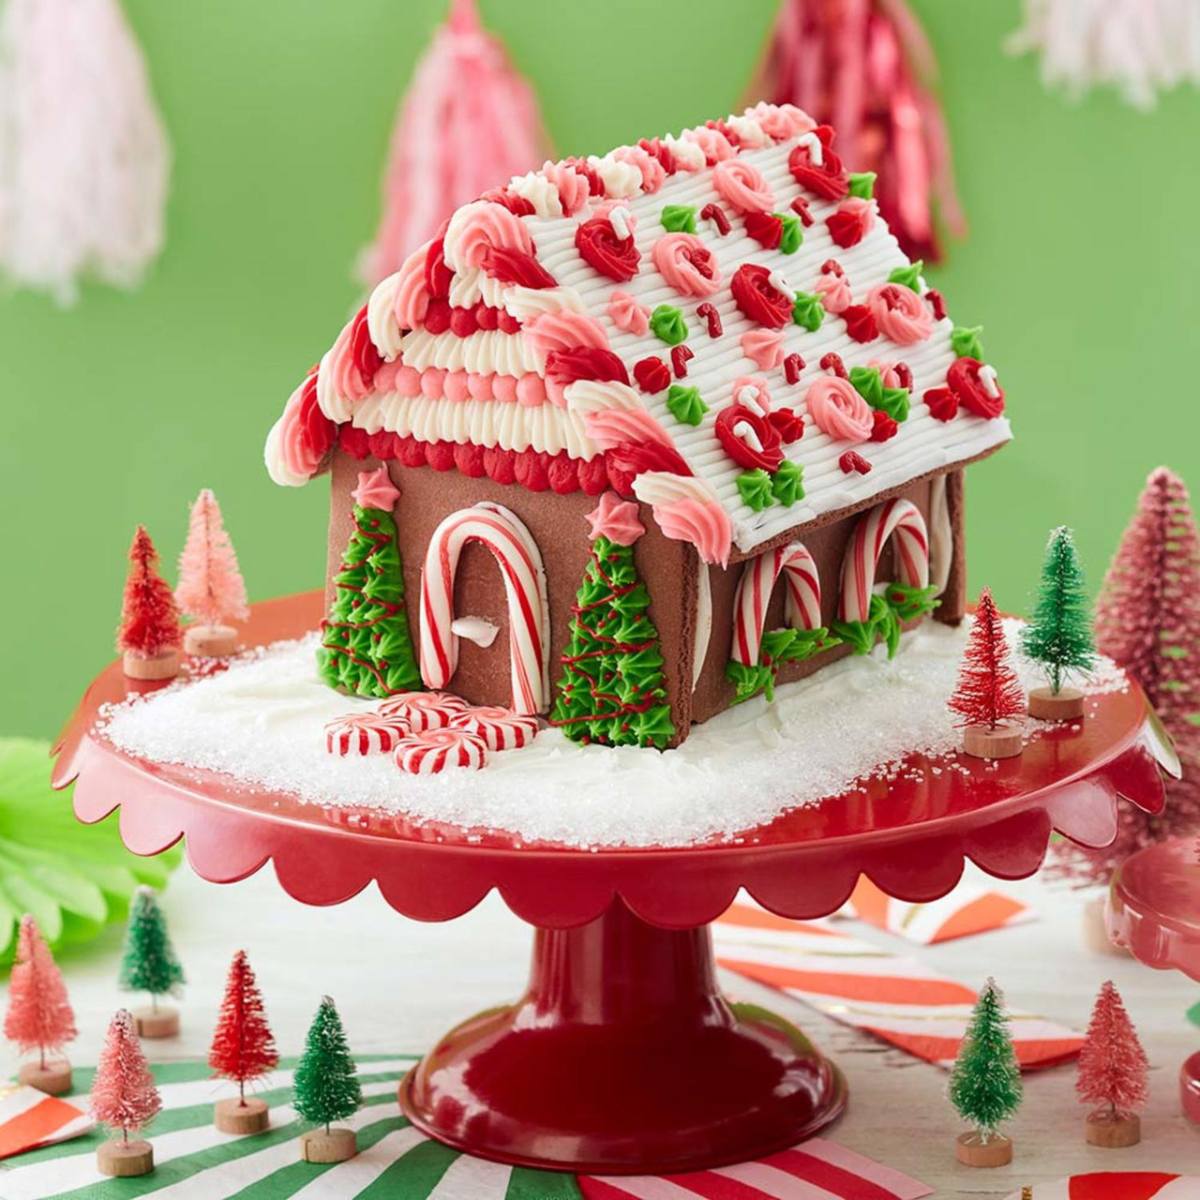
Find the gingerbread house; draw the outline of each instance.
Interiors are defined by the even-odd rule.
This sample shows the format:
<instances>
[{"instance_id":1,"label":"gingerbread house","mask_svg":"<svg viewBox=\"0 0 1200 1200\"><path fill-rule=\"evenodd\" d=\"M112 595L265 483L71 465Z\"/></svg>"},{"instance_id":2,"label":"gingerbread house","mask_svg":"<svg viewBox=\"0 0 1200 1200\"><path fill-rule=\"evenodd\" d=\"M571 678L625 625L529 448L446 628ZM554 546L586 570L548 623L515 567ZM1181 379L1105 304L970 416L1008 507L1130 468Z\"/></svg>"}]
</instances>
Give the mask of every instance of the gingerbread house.
<instances>
[{"instance_id":1,"label":"gingerbread house","mask_svg":"<svg viewBox=\"0 0 1200 1200\"><path fill-rule=\"evenodd\" d=\"M545 717L578 740L669 747L725 707L885 641L893 650L902 630L927 615L955 623L964 610L963 469L1010 438L1001 385L983 358L978 330L956 326L876 213L872 176L845 170L831 132L794 107L762 105L730 118L593 157L550 163L458 209L436 237L380 283L290 399L266 444L272 479L293 487L330 470L329 602L319 666L330 684L374 696L427 687Z\"/></svg>"}]
</instances>

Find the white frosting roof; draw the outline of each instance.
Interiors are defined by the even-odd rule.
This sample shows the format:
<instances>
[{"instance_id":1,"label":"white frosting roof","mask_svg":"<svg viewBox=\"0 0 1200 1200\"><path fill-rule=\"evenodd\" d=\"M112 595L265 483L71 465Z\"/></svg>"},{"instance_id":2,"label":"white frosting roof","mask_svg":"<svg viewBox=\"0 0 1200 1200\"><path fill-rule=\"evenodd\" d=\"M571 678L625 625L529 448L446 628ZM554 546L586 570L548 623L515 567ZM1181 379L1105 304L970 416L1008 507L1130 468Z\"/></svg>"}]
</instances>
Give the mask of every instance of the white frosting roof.
<instances>
[{"instance_id":1,"label":"white frosting roof","mask_svg":"<svg viewBox=\"0 0 1200 1200\"><path fill-rule=\"evenodd\" d=\"M839 266L856 307L909 261L878 216L859 242L846 248L835 243L826 222L847 201L825 199L799 184L788 162L798 144L812 144L812 122L797 109L761 105L715 129L703 127L640 149L621 148L579 170L562 163L510 182L502 197L466 206L451 220L442 251L450 274L448 302L458 310L481 304L508 314L507 328L430 331L422 326L431 299L425 247L375 289L368 304L321 362L314 395L325 418L372 433L386 431L421 442L449 442L594 460L611 445L592 422L595 410L640 412L635 426L653 443L655 424L694 476L696 494L714 500L729 517L734 545L743 553L798 525L993 449L1011 437L1007 420L962 409L951 420L936 420L923 398L927 390L944 388L955 358L952 320L928 318L927 336L898 345L882 331L869 342L854 341L846 320L829 310L815 332L790 320L780 328L782 355L799 354L806 364L791 384L781 362L762 369L746 355L742 336L765 327L742 313L729 284L742 264L757 264L769 271L774 286L812 294L829 259ZM767 380L771 409L789 408L806 421L803 436L782 448L787 459L803 468L804 498L754 511L737 488L747 465L734 461L713 430L717 415L734 401L734 381L749 375ZM806 393L813 381L829 373L820 363L832 351L849 367L906 363L912 382L909 416L887 442L833 437L808 408ZM678 309L687 325L687 376L670 382L696 389L707 409L697 425L682 423L668 407L668 389L649 394L635 382L634 364L651 356L672 367L671 347L636 318L614 321L615 298L629 313L631 302L613 294L622 293L647 314L663 304ZM793 218L796 198L811 218L794 253L766 248L747 232L746 218L714 176L714 156L750 165L771 194L767 211ZM685 205L695 213L695 236L712 257L720 283L710 295L684 294L677 275L657 268L654 247L666 234L663 209ZM624 364L629 384L546 385L548 345L570 348L572 336L579 344L606 345ZM585 260L575 242L578 226L597 217L611 221L617 238L630 227L638 253L637 273L629 280L612 279ZM268 440L267 464L277 482L299 484L322 467L290 448L286 414ZM353 347L356 324L365 328L386 366L371 372ZM533 263L553 277L553 286L519 286L510 280ZM870 462L870 473L845 472L839 460L851 449ZM726 235L699 214L709 203L719 206L731 227ZM545 312L565 314L557 343L538 323ZM698 308L707 302L717 309L722 332L714 338ZM849 208L861 214L864 204L851 198ZM922 305L932 306L920 282ZM997 394L985 369L988 393Z\"/></svg>"}]
</instances>

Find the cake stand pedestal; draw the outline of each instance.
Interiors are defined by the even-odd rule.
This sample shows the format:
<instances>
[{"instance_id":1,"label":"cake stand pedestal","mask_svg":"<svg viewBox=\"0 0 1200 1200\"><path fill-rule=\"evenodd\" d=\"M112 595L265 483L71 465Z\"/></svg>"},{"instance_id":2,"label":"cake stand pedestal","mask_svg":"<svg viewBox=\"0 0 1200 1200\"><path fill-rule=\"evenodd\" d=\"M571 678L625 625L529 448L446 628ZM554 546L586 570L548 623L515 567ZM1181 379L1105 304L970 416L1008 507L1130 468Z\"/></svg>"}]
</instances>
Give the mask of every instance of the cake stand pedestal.
<instances>
[{"instance_id":1,"label":"cake stand pedestal","mask_svg":"<svg viewBox=\"0 0 1200 1200\"><path fill-rule=\"evenodd\" d=\"M858 789L782 816L731 841L684 847L588 850L522 842L511 835L420 823L397 814L303 803L211 772L139 760L118 750L94 728L102 706L156 686L127 681L115 663L93 682L58 745L55 787L75 781L74 810L85 823L103 820L118 808L121 837L134 852L154 855L185 836L191 867L209 882L240 881L272 860L282 888L296 900L321 906L343 902L374 881L391 907L412 918L438 922L460 916L496 887L514 913L537 928L530 988L516 1004L490 1010L450 1031L399 1087L402 1109L421 1130L464 1151L510 1163L588 1173L676 1173L752 1159L793 1144L838 1117L847 1100L843 1076L798 1029L766 1010L727 1002L717 986L709 926L744 888L767 909L790 918L815 918L839 909L863 872L890 895L911 901L931 901L954 887L968 858L995 877L1020 878L1038 869L1053 829L1085 845L1106 845L1114 837L1119 796L1157 812L1164 794L1142 695L1134 688L1094 698L1082 726L1050 726L1017 758L994 763L910 755L891 780L868 779ZM323 598L316 592L257 605L243 634L246 646L299 636L319 623Z\"/></svg>"},{"instance_id":2,"label":"cake stand pedestal","mask_svg":"<svg viewBox=\"0 0 1200 1200\"><path fill-rule=\"evenodd\" d=\"M1156 969L1176 969L1200 982L1200 838L1176 838L1148 847L1132 855L1115 871L1106 908L1106 918L1110 936L1141 962ZM1181 1064L1179 1080L1182 1109L1186 1118L1200 1125L1200 1051Z\"/></svg>"}]
</instances>

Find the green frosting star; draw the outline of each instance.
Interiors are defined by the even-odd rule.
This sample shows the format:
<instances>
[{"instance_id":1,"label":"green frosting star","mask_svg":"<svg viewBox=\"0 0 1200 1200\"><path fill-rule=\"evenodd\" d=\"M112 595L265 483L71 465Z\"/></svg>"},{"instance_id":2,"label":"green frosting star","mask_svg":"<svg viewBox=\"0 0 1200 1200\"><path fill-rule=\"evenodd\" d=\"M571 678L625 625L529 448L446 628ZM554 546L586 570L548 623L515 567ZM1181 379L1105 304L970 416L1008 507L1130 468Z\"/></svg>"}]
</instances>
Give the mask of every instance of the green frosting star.
<instances>
[{"instance_id":1,"label":"green frosting star","mask_svg":"<svg viewBox=\"0 0 1200 1200\"><path fill-rule=\"evenodd\" d=\"M743 472L737 477L736 485L743 501L755 512L763 511L773 503L773 489L771 476L764 470L760 468Z\"/></svg>"},{"instance_id":2,"label":"green frosting star","mask_svg":"<svg viewBox=\"0 0 1200 1200\"><path fill-rule=\"evenodd\" d=\"M983 326L977 327L955 327L952 331L950 336L951 346L955 354L960 357L971 357L981 361L985 358L981 338Z\"/></svg>"},{"instance_id":3,"label":"green frosting star","mask_svg":"<svg viewBox=\"0 0 1200 1200\"><path fill-rule=\"evenodd\" d=\"M805 493L802 481L804 469L801 465L785 459L777 469L772 478L771 489L774 499L785 507L789 507L804 497Z\"/></svg>"},{"instance_id":4,"label":"green frosting star","mask_svg":"<svg viewBox=\"0 0 1200 1200\"><path fill-rule=\"evenodd\" d=\"M823 323L825 312L823 305L819 296L802 292L797 292L794 299L793 308L793 322L811 332L817 331Z\"/></svg>"},{"instance_id":5,"label":"green frosting star","mask_svg":"<svg viewBox=\"0 0 1200 1200\"><path fill-rule=\"evenodd\" d=\"M672 204L663 207L660 217L663 227L670 232L683 232L695 234L696 230L696 210L692 205Z\"/></svg>"},{"instance_id":6,"label":"green frosting star","mask_svg":"<svg viewBox=\"0 0 1200 1200\"><path fill-rule=\"evenodd\" d=\"M803 231L801 222L798 217L790 214L774 214L779 218L782 224L782 235L779 249L785 254L793 254L803 242Z\"/></svg>"},{"instance_id":7,"label":"green frosting star","mask_svg":"<svg viewBox=\"0 0 1200 1200\"><path fill-rule=\"evenodd\" d=\"M868 200L873 198L874 187L877 176L875 172L865 172L861 173L851 173L848 177L849 191L850 195Z\"/></svg>"},{"instance_id":8,"label":"green frosting star","mask_svg":"<svg viewBox=\"0 0 1200 1200\"><path fill-rule=\"evenodd\" d=\"M910 406L910 394L905 388L890 388L884 387L881 402L876 406L886 413L899 423L905 422L909 416Z\"/></svg>"},{"instance_id":9,"label":"green frosting star","mask_svg":"<svg viewBox=\"0 0 1200 1200\"><path fill-rule=\"evenodd\" d=\"M661 303L652 312L649 323L652 331L659 339L670 345L676 345L685 341L688 335L688 328L682 312L676 307Z\"/></svg>"},{"instance_id":10,"label":"green frosting star","mask_svg":"<svg viewBox=\"0 0 1200 1200\"><path fill-rule=\"evenodd\" d=\"M884 389L880 372L877 368L860 366L850 368L849 377L851 383L867 403L873 408L882 408Z\"/></svg>"},{"instance_id":11,"label":"green frosting star","mask_svg":"<svg viewBox=\"0 0 1200 1200\"><path fill-rule=\"evenodd\" d=\"M694 426L699 425L708 408L696 387L673 384L669 387L666 404L669 410L680 423Z\"/></svg>"},{"instance_id":12,"label":"green frosting star","mask_svg":"<svg viewBox=\"0 0 1200 1200\"><path fill-rule=\"evenodd\" d=\"M920 280L924 265L923 260L918 260L906 266L894 269L888 276L889 282L905 286L919 295L921 291Z\"/></svg>"}]
</instances>

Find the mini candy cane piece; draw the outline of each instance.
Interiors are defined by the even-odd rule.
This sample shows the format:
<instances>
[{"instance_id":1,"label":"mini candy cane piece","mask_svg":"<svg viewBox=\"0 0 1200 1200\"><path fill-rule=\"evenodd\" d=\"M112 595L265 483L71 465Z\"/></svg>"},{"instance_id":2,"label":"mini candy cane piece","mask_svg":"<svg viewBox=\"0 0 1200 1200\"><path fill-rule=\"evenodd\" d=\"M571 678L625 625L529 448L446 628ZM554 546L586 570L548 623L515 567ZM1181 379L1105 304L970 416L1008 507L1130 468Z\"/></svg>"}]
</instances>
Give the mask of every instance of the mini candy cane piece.
<instances>
[{"instance_id":1,"label":"mini candy cane piece","mask_svg":"<svg viewBox=\"0 0 1200 1200\"><path fill-rule=\"evenodd\" d=\"M481 769L487 761L487 748L483 738L464 729L454 728L439 728L413 734L400 740L395 749L395 762L403 773L415 775L437 774L449 768Z\"/></svg>"},{"instance_id":2,"label":"mini candy cane piece","mask_svg":"<svg viewBox=\"0 0 1200 1200\"><path fill-rule=\"evenodd\" d=\"M398 718L385 716L382 712L353 712L341 716L327 723L325 727L327 752L344 757L351 754L364 755L376 753L385 753L394 750L399 740L410 732L406 723Z\"/></svg>"},{"instance_id":3,"label":"mini candy cane piece","mask_svg":"<svg viewBox=\"0 0 1200 1200\"><path fill-rule=\"evenodd\" d=\"M426 685L437 690L447 685L457 669L459 638L452 630L454 585L459 558L464 547L473 541L484 545L491 553L501 571L507 599L513 710L523 714L537 714L547 707L548 606L545 574L539 549L523 523L509 510L491 503L481 503L451 514L442 521L430 538L422 574L420 618L420 671Z\"/></svg>"},{"instance_id":4,"label":"mini candy cane piece","mask_svg":"<svg viewBox=\"0 0 1200 1200\"><path fill-rule=\"evenodd\" d=\"M761 554L747 563L740 580L735 600L732 657L740 664L753 667L758 661L769 602L777 580L783 574L787 589L785 613L789 627L801 629L813 629L821 626L821 594L818 570L814 558L802 542L794 542Z\"/></svg>"},{"instance_id":5,"label":"mini candy cane piece","mask_svg":"<svg viewBox=\"0 0 1200 1200\"><path fill-rule=\"evenodd\" d=\"M479 706L470 708L452 719L451 728L467 730L483 739L489 751L500 751L523 748L539 733L539 723L535 717L516 714L507 708Z\"/></svg>"},{"instance_id":6,"label":"mini candy cane piece","mask_svg":"<svg viewBox=\"0 0 1200 1200\"><path fill-rule=\"evenodd\" d=\"M466 710L468 706L462 699L450 693L436 692L402 692L393 696L379 705L378 712L383 717L408 726L407 732L418 732L445 727L451 723L452 717Z\"/></svg>"},{"instance_id":7,"label":"mini candy cane piece","mask_svg":"<svg viewBox=\"0 0 1200 1200\"><path fill-rule=\"evenodd\" d=\"M921 513L910 500L896 498L877 506L859 520L843 560L839 606L839 618L844 621L864 621L868 619L878 562L885 544L895 534L897 559L901 583L909 587L926 588L929 582L929 555L926 525Z\"/></svg>"}]
</instances>

